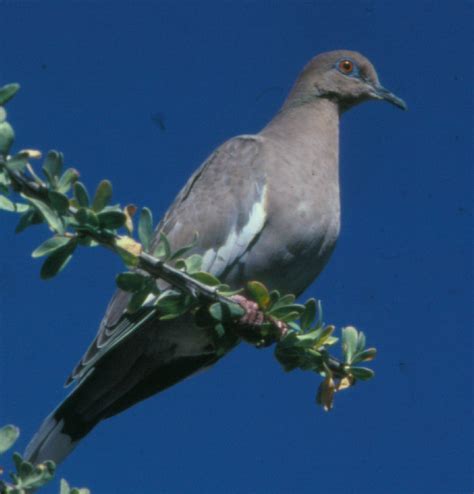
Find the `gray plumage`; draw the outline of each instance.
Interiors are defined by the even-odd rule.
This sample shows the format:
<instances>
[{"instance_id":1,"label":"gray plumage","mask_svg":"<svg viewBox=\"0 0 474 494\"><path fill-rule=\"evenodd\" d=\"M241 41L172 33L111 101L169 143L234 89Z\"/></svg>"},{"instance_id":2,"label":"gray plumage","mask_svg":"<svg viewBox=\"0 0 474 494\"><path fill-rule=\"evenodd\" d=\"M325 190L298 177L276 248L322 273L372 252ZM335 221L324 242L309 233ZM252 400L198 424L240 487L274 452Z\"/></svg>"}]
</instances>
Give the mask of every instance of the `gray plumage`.
<instances>
[{"instance_id":1,"label":"gray plumage","mask_svg":"<svg viewBox=\"0 0 474 494\"><path fill-rule=\"evenodd\" d=\"M250 280L260 280L271 289L300 294L317 277L327 262L335 246L340 227L339 168L339 119L342 112L368 99L383 99L405 109L403 101L381 87L375 70L367 59L355 52L341 50L322 54L311 60L301 73L280 111L259 134L234 137L219 147L193 175L173 203L157 229L165 233L175 248L189 243L195 231L199 232L199 242L195 250L204 256L205 268L235 288ZM195 327L188 315L172 321L159 321L151 307L146 307L131 316L126 311L129 295L119 290L112 299L95 339L67 382L77 381L75 389L45 421L27 448L25 457L34 463L48 459L60 462L97 423L170 386L220 359L208 330ZM228 351L238 343L237 338L229 338Z\"/></svg>"}]
</instances>

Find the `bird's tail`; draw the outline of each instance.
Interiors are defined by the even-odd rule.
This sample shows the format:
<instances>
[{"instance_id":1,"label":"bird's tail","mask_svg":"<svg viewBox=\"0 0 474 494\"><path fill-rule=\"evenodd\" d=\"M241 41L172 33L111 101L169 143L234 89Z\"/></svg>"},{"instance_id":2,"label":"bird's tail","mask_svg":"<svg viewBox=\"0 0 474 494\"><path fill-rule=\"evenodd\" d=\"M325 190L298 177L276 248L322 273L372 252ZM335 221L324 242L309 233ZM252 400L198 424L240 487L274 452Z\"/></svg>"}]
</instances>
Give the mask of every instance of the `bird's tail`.
<instances>
[{"instance_id":1,"label":"bird's tail","mask_svg":"<svg viewBox=\"0 0 474 494\"><path fill-rule=\"evenodd\" d=\"M27 446L24 453L24 459L34 464L38 464L50 459L59 465L73 450L81 439L91 431L100 420L90 421L78 420L79 418L75 408L74 391L48 416L44 420L40 427Z\"/></svg>"}]
</instances>

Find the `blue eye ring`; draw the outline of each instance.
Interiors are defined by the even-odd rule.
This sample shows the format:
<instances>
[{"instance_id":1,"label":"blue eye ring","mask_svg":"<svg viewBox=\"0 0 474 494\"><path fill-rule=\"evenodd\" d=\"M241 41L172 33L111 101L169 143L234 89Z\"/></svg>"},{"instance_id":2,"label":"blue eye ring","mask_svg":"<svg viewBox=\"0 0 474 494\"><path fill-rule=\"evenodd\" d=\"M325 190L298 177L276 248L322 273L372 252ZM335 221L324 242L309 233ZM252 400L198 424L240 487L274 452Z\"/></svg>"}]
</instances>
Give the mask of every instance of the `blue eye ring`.
<instances>
[{"instance_id":1,"label":"blue eye ring","mask_svg":"<svg viewBox=\"0 0 474 494\"><path fill-rule=\"evenodd\" d=\"M343 74L343 75L350 76L358 76L358 68L355 62L352 60L348 58L344 58L344 59L339 60L336 65L337 70Z\"/></svg>"}]
</instances>

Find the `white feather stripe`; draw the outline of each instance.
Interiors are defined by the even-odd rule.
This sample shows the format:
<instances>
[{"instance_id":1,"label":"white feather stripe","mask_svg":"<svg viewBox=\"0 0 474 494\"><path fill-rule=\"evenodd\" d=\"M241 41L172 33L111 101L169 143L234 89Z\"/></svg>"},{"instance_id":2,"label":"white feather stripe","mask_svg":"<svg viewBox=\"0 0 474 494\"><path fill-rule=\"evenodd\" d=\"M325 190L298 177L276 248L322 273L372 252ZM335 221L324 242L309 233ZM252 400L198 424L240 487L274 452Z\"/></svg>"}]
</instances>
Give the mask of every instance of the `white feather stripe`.
<instances>
[{"instance_id":1,"label":"white feather stripe","mask_svg":"<svg viewBox=\"0 0 474 494\"><path fill-rule=\"evenodd\" d=\"M266 194L267 190L265 185L262 189L258 200L254 203L250 212L248 221L238 233L235 224L223 245L216 251L213 249L206 251L203 257L203 270L210 272L215 275L218 276L229 266L244 255L252 242L263 228L266 220Z\"/></svg>"}]
</instances>

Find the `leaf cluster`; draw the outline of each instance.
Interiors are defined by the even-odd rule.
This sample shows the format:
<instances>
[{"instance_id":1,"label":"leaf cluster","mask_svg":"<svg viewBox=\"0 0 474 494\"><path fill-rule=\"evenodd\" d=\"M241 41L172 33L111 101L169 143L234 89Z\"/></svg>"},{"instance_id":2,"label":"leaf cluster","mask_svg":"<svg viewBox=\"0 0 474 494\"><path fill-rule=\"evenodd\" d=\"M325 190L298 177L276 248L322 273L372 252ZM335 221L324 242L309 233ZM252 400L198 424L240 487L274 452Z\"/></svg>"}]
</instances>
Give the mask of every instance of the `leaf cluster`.
<instances>
[{"instance_id":1,"label":"leaf cluster","mask_svg":"<svg viewBox=\"0 0 474 494\"><path fill-rule=\"evenodd\" d=\"M50 482L54 477L56 467L53 461L46 461L36 465L24 460L20 454L15 452L12 456L15 471L10 473L11 483L0 478L0 494L28 494L29 490L39 488ZM7 425L0 428L0 455L12 448L19 436L20 432L18 428L12 425ZM60 488L60 494L90 494L89 490L85 488L70 488L69 484L62 478ZM0 476L4 473L0 468Z\"/></svg>"}]
</instances>

